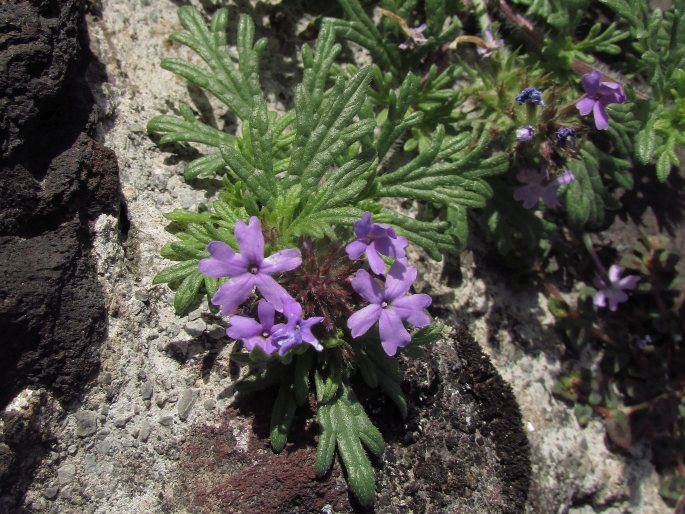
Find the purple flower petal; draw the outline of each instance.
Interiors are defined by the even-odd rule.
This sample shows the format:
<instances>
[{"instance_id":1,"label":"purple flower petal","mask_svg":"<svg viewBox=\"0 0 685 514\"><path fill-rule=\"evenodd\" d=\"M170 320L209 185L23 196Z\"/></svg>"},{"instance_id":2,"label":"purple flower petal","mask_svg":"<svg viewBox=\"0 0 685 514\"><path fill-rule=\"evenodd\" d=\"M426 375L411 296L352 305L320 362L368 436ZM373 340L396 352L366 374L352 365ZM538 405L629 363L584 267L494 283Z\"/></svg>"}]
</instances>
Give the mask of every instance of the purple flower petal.
<instances>
[{"instance_id":1,"label":"purple flower petal","mask_svg":"<svg viewBox=\"0 0 685 514\"><path fill-rule=\"evenodd\" d=\"M203 274L213 278L218 278L239 275L246 271L246 262L238 255L225 243L218 241L213 241L208 244L208 250L212 256L200 260L198 267L199 271Z\"/></svg>"},{"instance_id":2,"label":"purple flower petal","mask_svg":"<svg viewBox=\"0 0 685 514\"><path fill-rule=\"evenodd\" d=\"M608 116L601 102L596 102L593 108L593 112L595 124L598 130L604 130L608 129Z\"/></svg>"},{"instance_id":3,"label":"purple flower petal","mask_svg":"<svg viewBox=\"0 0 685 514\"><path fill-rule=\"evenodd\" d=\"M596 100L593 99L586 96L580 99L575 105L579 112L583 116L588 115L594 107Z\"/></svg>"},{"instance_id":4,"label":"purple flower petal","mask_svg":"<svg viewBox=\"0 0 685 514\"><path fill-rule=\"evenodd\" d=\"M374 304L380 304L383 298L382 290L378 284L366 270L359 269L351 282L353 289L367 301Z\"/></svg>"},{"instance_id":5,"label":"purple flower petal","mask_svg":"<svg viewBox=\"0 0 685 514\"><path fill-rule=\"evenodd\" d=\"M262 324L251 318L242 316L236 316L231 316L230 320L231 326L226 331L227 336L232 339L238 340L242 339L251 338L261 334L263 330Z\"/></svg>"},{"instance_id":6,"label":"purple flower petal","mask_svg":"<svg viewBox=\"0 0 685 514\"><path fill-rule=\"evenodd\" d=\"M529 184L516 189L513 194L513 198L518 201L523 201L523 208L530 209L535 207L543 191L543 187L538 184Z\"/></svg>"},{"instance_id":7,"label":"purple flower petal","mask_svg":"<svg viewBox=\"0 0 685 514\"><path fill-rule=\"evenodd\" d=\"M302 340L313 346L317 351L322 351L323 347L318 340L311 331L311 328L316 324L320 323L325 319L322 317L313 317L303 321L300 325L301 335Z\"/></svg>"},{"instance_id":8,"label":"purple flower petal","mask_svg":"<svg viewBox=\"0 0 685 514\"><path fill-rule=\"evenodd\" d=\"M355 240L348 244L345 249L349 259L352 260L356 260L363 254L367 247L367 244L363 241L359 240Z\"/></svg>"},{"instance_id":9,"label":"purple flower petal","mask_svg":"<svg viewBox=\"0 0 685 514\"><path fill-rule=\"evenodd\" d=\"M583 75L581 81L584 89L588 96L593 96L597 95L599 91L601 75L598 71L594 71L590 73Z\"/></svg>"},{"instance_id":10,"label":"purple flower petal","mask_svg":"<svg viewBox=\"0 0 685 514\"><path fill-rule=\"evenodd\" d=\"M259 270L260 273L265 273L269 275L290 271L301 265L302 261L300 251L296 249L286 249L275 253L263 260Z\"/></svg>"},{"instance_id":11,"label":"purple flower petal","mask_svg":"<svg viewBox=\"0 0 685 514\"><path fill-rule=\"evenodd\" d=\"M557 208L561 206L556 194L556 190L557 186L552 182L543 188L541 192L541 197L546 206L550 208Z\"/></svg>"},{"instance_id":12,"label":"purple flower petal","mask_svg":"<svg viewBox=\"0 0 685 514\"><path fill-rule=\"evenodd\" d=\"M378 304L372 303L371 304L353 313L347 320L347 326L350 330L353 338L357 338L365 333L378 321L382 311L384 310Z\"/></svg>"},{"instance_id":13,"label":"purple flower petal","mask_svg":"<svg viewBox=\"0 0 685 514\"><path fill-rule=\"evenodd\" d=\"M266 354L270 354L274 353L277 349L274 344L271 338L265 338L260 335L248 338L242 340L243 344L246 349L251 352L255 347L261 348Z\"/></svg>"},{"instance_id":14,"label":"purple flower petal","mask_svg":"<svg viewBox=\"0 0 685 514\"><path fill-rule=\"evenodd\" d=\"M407 294L412 285L416 279L417 275L417 269L413 267L408 267L398 260L391 267L386 277L385 292L383 296L389 303Z\"/></svg>"},{"instance_id":15,"label":"purple flower petal","mask_svg":"<svg viewBox=\"0 0 685 514\"><path fill-rule=\"evenodd\" d=\"M285 297L291 298L285 289L270 276L265 274L261 274L254 275L254 283L259 291L266 300L273 305L277 311L282 312L283 308L283 303L282 298Z\"/></svg>"},{"instance_id":16,"label":"purple flower petal","mask_svg":"<svg viewBox=\"0 0 685 514\"><path fill-rule=\"evenodd\" d=\"M357 237L362 239L366 237L371 229L371 213L368 211L366 211L359 220L354 223L354 227L355 233Z\"/></svg>"},{"instance_id":17,"label":"purple flower petal","mask_svg":"<svg viewBox=\"0 0 685 514\"><path fill-rule=\"evenodd\" d=\"M214 295L211 300L214 305L220 306L220 311L222 315L226 316L230 314L249 297L255 286L255 279L254 275L248 274L243 274L232 279L228 282L220 287Z\"/></svg>"},{"instance_id":18,"label":"purple flower petal","mask_svg":"<svg viewBox=\"0 0 685 514\"><path fill-rule=\"evenodd\" d=\"M432 301L431 297L426 294L416 294L400 298L392 302L392 308L402 320L406 320L416 327L421 328L427 326L430 322L430 318L424 310L431 305Z\"/></svg>"},{"instance_id":19,"label":"purple flower petal","mask_svg":"<svg viewBox=\"0 0 685 514\"><path fill-rule=\"evenodd\" d=\"M406 329L397 313L392 309L385 309L380 312L379 327L379 332L382 346L387 355L392 356L396 354L398 348L406 346L411 341L411 337Z\"/></svg>"},{"instance_id":20,"label":"purple flower petal","mask_svg":"<svg viewBox=\"0 0 685 514\"><path fill-rule=\"evenodd\" d=\"M408 240L401 236L397 236L394 231L389 226L386 230L387 236L377 239L373 244L375 249L381 254L393 258L405 258L405 249L408 244Z\"/></svg>"},{"instance_id":21,"label":"purple flower petal","mask_svg":"<svg viewBox=\"0 0 685 514\"><path fill-rule=\"evenodd\" d=\"M252 216L247 225L241 220L238 220L235 225L234 233L238 243L240 254L251 264L260 264L264 258L264 238L261 229L261 225L259 220L256 216Z\"/></svg>"},{"instance_id":22,"label":"purple flower petal","mask_svg":"<svg viewBox=\"0 0 685 514\"><path fill-rule=\"evenodd\" d=\"M618 303L624 302L628 300L628 295L623 291L617 288L611 287L605 291L605 293L609 303L609 308L612 312L617 310Z\"/></svg>"},{"instance_id":23,"label":"purple flower petal","mask_svg":"<svg viewBox=\"0 0 685 514\"><path fill-rule=\"evenodd\" d=\"M612 283L617 282L619 281L621 273L621 267L615 264L611 266L610 267L608 273L609 278Z\"/></svg>"},{"instance_id":24,"label":"purple flower petal","mask_svg":"<svg viewBox=\"0 0 685 514\"><path fill-rule=\"evenodd\" d=\"M606 305L606 295L604 291L600 290L595 293L595 294L593 298L593 302L595 306L600 307L605 307Z\"/></svg>"},{"instance_id":25,"label":"purple flower petal","mask_svg":"<svg viewBox=\"0 0 685 514\"><path fill-rule=\"evenodd\" d=\"M382 258L376 250L375 247L375 241L368 245L365 251L369 265L370 269L377 275L381 275L385 273L385 264Z\"/></svg>"},{"instance_id":26,"label":"purple flower petal","mask_svg":"<svg viewBox=\"0 0 685 514\"><path fill-rule=\"evenodd\" d=\"M618 281L618 286L622 289L634 290L640 280L640 277L633 275L628 275Z\"/></svg>"},{"instance_id":27,"label":"purple flower petal","mask_svg":"<svg viewBox=\"0 0 685 514\"><path fill-rule=\"evenodd\" d=\"M274 305L263 299L259 301L258 308L258 313L259 321L265 330L269 331L273 327L275 318L275 310Z\"/></svg>"}]
</instances>

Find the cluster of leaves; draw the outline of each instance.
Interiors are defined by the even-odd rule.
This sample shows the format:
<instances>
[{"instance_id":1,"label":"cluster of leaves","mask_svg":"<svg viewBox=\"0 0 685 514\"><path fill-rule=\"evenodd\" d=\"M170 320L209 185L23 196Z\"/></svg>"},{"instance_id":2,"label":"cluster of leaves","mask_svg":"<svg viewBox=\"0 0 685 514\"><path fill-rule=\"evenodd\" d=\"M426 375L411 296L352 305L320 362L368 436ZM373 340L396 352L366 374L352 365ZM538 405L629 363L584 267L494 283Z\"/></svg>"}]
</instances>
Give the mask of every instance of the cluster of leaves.
<instances>
[{"instance_id":1,"label":"cluster of leaves","mask_svg":"<svg viewBox=\"0 0 685 514\"><path fill-rule=\"evenodd\" d=\"M366 211L372 211L375 222L386 222L436 259L459 249L467 238L451 221L437 218L420 220L381 207L380 198L398 198L431 202L460 211L484 205L492 190L482 177L505 169L505 155L488 156L488 137L465 134L448 135L442 124L437 126L426 151L393 168L378 165L403 134L422 121L423 113L413 110L420 95L420 79L410 71L389 96L383 114L368 101L373 69L364 66L348 74L335 73L334 62L340 50L333 24L324 23L313 48L302 48L303 80L296 90L294 109L281 115L269 109L260 83L259 62L267 43L264 39L254 42L255 25L247 15L239 18L235 60L226 43L227 9L217 10L208 26L200 12L190 6L179 9L179 19L186 32L172 33L171 40L191 48L205 63L205 67L175 58L164 59L161 66L216 96L240 122L239 133L229 134L200 121L189 105L180 105L177 115L160 115L149 122L148 131L161 135L159 143L200 144L211 149L185 167L186 180L201 185L197 178L221 178L219 192L197 212L178 210L165 214L177 239L162 248L162 256L178 263L158 273L153 283L166 283L176 290L174 305L178 316L188 313L205 295L212 296L224 280L203 276L198 269L199 260L208 256L207 244L218 239L236 248L232 228L236 221L255 215L260 219L270 250L299 246L303 239L339 242L350 238L352 224ZM242 392L276 384L280 388L273 409L271 438L274 451L283 450L295 410L307 400L311 376L315 386L321 432L317 461L317 475L327 473L336 448L347 470L351 490L364 505L374 502L373 469L363 447L376 454L383 451L383 439L368 419L352 390L351 375L357 372L370 387L380 387L393 399L404 416L407 408L399 386L401 376L395 360L383 355L377 336L365 344L349 343L340 332L332 331L324 342L325 351L317 355L305 345L282 360L264 363L264 356L254 351L244 361L254 371L241 385ZM414 345L438 339L440 330L424 329L413 334Z\"/></svg>"},{"instance_id":2,"label":"cluster of leaves","mask_svg":"<svg viewBox=\"0 0 685 514\"><path fill-rule=\"evenodd\" d=\"M177 211L166 214L177 240L164 246L162 256L178 262L154 278L176 290L174 306L181 316L221 285L221 281L201 275L196 267L210 241L221 240L235 247L232 228L236 220L258 215L272 250L300 245L302 238L339 242L349 238L351 225L365 210L373 213L374 221L388 223L435 259L465 249L473 226L502 253L530 266L548 253L569 227L575 233L604 228L606 209L620 209L620 194L633 188L632 170L635 164L654 164L661 182L679 162L674 149L685 144L684 0L676 0L670 12L648 10L647 1L603 0L513 0L458 2L450 0L382 0L375 12L355 0L338 0L342 17L322 19L314 47L302 47L303 78L296 90L294 109L281 114L270 110L260 84L259 63L267 41L254 41L254 25L247 15L239 19L235 59L226 44L227 10L217 10L208 26L199 11L186 6L178 11L185 32L172 34L171 39L190 48L206 63L204 67L172 57L161 65L218 98L239 121L239 130L232 134L202 122L190 106L180 104L177 113L150 120L149 131L161 135L160 143L200 144L209 151L185 166L185 178L194 185L219 180L219 191L199 212ZM340 333L331 333L322 354L298 353L286 362L264 362L257 354L243 360L254 371L241 385L243 393L271 385L280 387L272 417L272 445L277 452L283 449L296 407L305 404L310 386L315 390L321 434L316 461L317 476L325 475L337 450L346 468L352 492L366 505L373 502L373 470L364 449L380 455L384 443L353 394L352 379L359 375L370 387L381 387L406 415L396 362L383 354L376 340L350 345ZM592 412L606 417L619 447L635 438L620 436L635 419L632 412L651 412L649 395L633 395L624 378L658 360L661 371L675 362L654 349L654 356L625 344L627 324L596 315L587 291L573 308L557 297L551 304L569 338L584 347L603 348L603 364L591 372L568 375L558 390L576 403L580 419ZM595 69L601 70L606 78L624 84L628 102L607 108L612 121L602 137L579 119L575 104L581 94L579 77ZM555 212L525 209L513 199L517 172L527 168L544 169L553 176L570 169L576 179L560 191L565 208ZM638 297L648 298L671 270L653 268L664 259L664 250L644 244L631 264L648 278ZM635 315L664 346L669 340L682 361L681 325L661 330L655 313L637 300ZM338 63L341 46L336 39L365 47L374 61L368 66ZM545 106L517 106L515 96L530 84L542 89ZM406 199L420 204L416 218L382 207L381 198ZM560 146L555 135L560 126L577 130L578 140ZM525 125L534 126L536 136L529 142L515 142L514 130ZM420 24L424 25L421 43L400 48ZM497 42L498 30L521 48L513 51ZM663 300L677 316L680 308L670 292ZM675 371L658 393L676 390ZM414 333L414 340L435 339L437 332ZM616 22L607 23L601 13L616 12ZM479 57L468 43L475 43L488 57ZM611 396L613 382L619 384L620 395ZM682 411L676 422L682 435ZM480 25L479 34L464 32Z\"/></svg>"},{"instance_id":3,"label":"cluster of leaves","mask_svg":"<svg viewBox=\"0 0 685 514\"><path fill-rule=\"evenodd\" d=\"M672 9L666 12L650 8L646 0L627 2L623 0L601 0L619 15L622 25L628 29L632 45L626 53L625 65L633 76L637 77L650 84L651 98L636 99L636 108L642 127L635 140L635 158L642 164L656 163L657 178L662 182L666 181L673 166L679 166L680 162L675 152L676 147L685 149L685 0L675 0Z\"/></svg>"},{"instance_id":4,"label":"cluster of leaves","mask_svg":"<svg viewBox=\"0 0 685 514\"><path fill-rule=\"evenodd\" d=\"M621 260L622 267L641 278L641 286L631 294L630 301L621 305L619 314L597 309L592 300L595 290L590 287L582 288L574 305L555 290L549 301L550 311L554 314L570 348L575 355L598 355L593 367L570 370L561 377L554 391L561 398L574 404L577 419L583 427L594 413L605 418L608 438L619 448L628 449L636 442L647 439L651 444L657 466L666 473L662 491L667 500L674 499L672 489L683 478L669 470L677 469L685 457L685 295L682 288L685 282L675 269L679 258L665 249L666 238L642 237L631 253ZM682 487L678 490L676 501L683 494Z\"/></svg>"}]
</instances>

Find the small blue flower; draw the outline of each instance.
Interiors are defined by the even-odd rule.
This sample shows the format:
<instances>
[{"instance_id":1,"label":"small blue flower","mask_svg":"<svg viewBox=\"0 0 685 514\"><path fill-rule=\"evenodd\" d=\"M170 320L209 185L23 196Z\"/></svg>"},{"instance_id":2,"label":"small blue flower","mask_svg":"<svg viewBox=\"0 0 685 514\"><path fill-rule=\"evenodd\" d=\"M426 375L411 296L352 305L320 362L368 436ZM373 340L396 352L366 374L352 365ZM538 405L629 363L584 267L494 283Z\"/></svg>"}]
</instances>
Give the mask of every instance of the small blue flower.
<instances>
[{"instance_id":1,"label":"small blue flower","mask_svg":"<svg viewBox=\"0 0 685 514\"><path fill-rule=\"evenodd\" d=\"M542 99L541 94L539 90L533 87L528 87L524 88L518 96L517 94L516 100L519 105L529 102L542 106L546 105Z\"/></svg>"},{"instance_id":2,"label":"small blue flower","mask_svg":"<svg viewBox=\"0 0 685 514\"><path fill-rule=\"evenodd\" d=\"M573 144L575 142L576 134L575 129L567 127L561 127L556 131L556 135L557 143L560 147L565 147L569 143Z\"/></svg>"}]
</instances>

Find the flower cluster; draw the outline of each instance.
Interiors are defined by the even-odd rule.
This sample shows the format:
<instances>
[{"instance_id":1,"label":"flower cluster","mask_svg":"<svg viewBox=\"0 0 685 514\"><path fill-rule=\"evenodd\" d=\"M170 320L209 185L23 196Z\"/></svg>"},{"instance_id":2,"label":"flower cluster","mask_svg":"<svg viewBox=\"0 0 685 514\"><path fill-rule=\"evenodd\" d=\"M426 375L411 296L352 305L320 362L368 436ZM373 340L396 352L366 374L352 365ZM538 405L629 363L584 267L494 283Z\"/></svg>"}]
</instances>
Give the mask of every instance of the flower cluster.
<instances>
[{"instance_id":1,"label":"flower cluster","mask_svg":"<svg viewBox=\"0 0 685 514\"><path fill-rule=\"evenodd\" d=\"M227 330L227 335L233 339L241 340L250 352L257 346L267 355L277 351L281 355L294 346L305 342L320 351L322 347L311 331L312 326L322 321L323 317L314 317L304 321L301 317L302 308L272 276L293 270L303 263L298 249L285 249L264 258L264 238L258 218L252 216L247 224L240 220L236 222L234 232L240 253L236 253L228 244L214 240L207 246L211 256L200 261L199 271L209 277L218 278L230 277L230 281L221 286L210 300L220 308L221 315L229 315L231 325ZM259 322L244 316L231 315L257 288L264 298L258 304ZM286 323L274 324L276 310L286 318Z\"/></svg>"},{"instance_id":2,"label":"flower cluster","mask_svg":"<svg viewBox=\"0 0 685 514\"><path fill-rule=\"evenodd\" d=\"M416 327L421 328L430 324L430 318L424 310L432 303L428 294L407 294L417 276L417 269L407 265L405 255L406 239L396 235L393 229L385 225L371 223L371 213L367 212L355 225L356 240L350 243L346 249L350 259L357 259L365 252L371 270L378 275L385 273L385 266L380 255L396 259L385 277L385 286L365 270L359 269L352 280L352 287L369 305L357 311L348 318L347 325L354 339L363 335L377 323L382 346L387 355L394 356L399 348L408 345L412 338L404 326L403 321L407 321Z\"/></svg>"},{"instance_id":3,"label":"flower cluster","mask_svg":"<svg viewBox=\"0 0 685 514\"><path fill-rule=\"evenodd\" d=\"M283 356L291 349L302 344L307 344L320 352L323 347L311 329L324 321L324 316L314 316L303 320L303 308L272 276L297 269L302 263L300 251L296 249L282 250L264 258L264 238L259 220L253 216L247 224L240 220L236 222L234 233L238 244L239 254L224 242L212 241L208 246L210 257L200 260L199 271L210 277L231 279L218 289L210 301L219 307L222 315L229 316L230 326L226 331L228 337L242 341L246 349L251 352L257 348L267 355L277 354ZM412 338L402 323L406 321L419 328L429 325L430 319L425 310L431 303L431 298L425 294L412 295L408 293L417 276L417 269L407 265L405 251L408 241L387 225L371 223L371 213L367 212L354 225L356 239L344 248L350 260L359 259L364 253L373 274L386 277L384 286L365 270L359 269L351 281L351 287L370 304L354 313L346 320L353 339L361 336L378 322L381 343L386 353L391 356L395 355L398 348L408 344ZM257 318L233 314L251 295L256 289L262 296L257 305ZM395 259L387 274L382 255ZM284 319L277 324L277 316Z\"/></svg>"}]
</instances>

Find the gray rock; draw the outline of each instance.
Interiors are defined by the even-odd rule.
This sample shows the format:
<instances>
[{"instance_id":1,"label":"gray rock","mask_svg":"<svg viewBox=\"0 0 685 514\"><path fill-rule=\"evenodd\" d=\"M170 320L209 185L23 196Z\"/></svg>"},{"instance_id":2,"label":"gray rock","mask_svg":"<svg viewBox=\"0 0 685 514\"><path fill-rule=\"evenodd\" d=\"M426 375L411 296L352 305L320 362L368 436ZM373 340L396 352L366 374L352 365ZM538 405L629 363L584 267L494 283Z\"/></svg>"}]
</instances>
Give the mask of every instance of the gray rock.
<instances>
[{"instance_id":1,"label":"gray rock","mask_svg":"<svg viewBox=\"0 0 685 514\"><path fill-rule=\"evenodd\" d=\"M44 489L42 493L45 498L51 500L55 499L57 497L59 490L59 488L55 486L51 486Z\"/></svg>"},{"instance_id":2,"label":"gray rock","mask_svg":"<svg viewBox=\"0 0 685 514\"><path fill-rule=\"evenodd\" d=\"M147 381L148 382L144 382L141 386L141 395L144 400L150 400L153 394L153 386L151 382Z\"/></svg>"},{"instance_id":3,"label":"gray rock","mask_svg":"<svg viewBox=\"0 0 685 514\"><path fill-rule=\"evenodd\" d=\"M181 420L186 420L188 417L197 398L197 392L191 389L185 389L181 394L180 398L177 405L177 409L178 415Z\"/></svg>"},{"instance_id":4,"label":"gray rock","mask_svg":"<svg viewBox=\"0 0 685 514\"><path fill-rule=\"evenodd\" d=\"M145 442L148 440L151 433L151 427L150 423L146 420L143 420L141 424L139 429L139 433L138 437L140 441Z\"/></svg>"},{"instance_id":5,"label":"gray rock","mask_svg":"<svg viewBox=\"0 0 685 514\"><path fill-rule=\"evenodd\" d=\"M70 483L74 480L76 472L76 468L74 464L65 464L59 468L57 472L58 480L61 485L65 485Z\"/></svg>"},{"instance_id":6,"label":"gray rock","mask_svg":"<svg viewBox=\"0 0 685 514\"><path fill-rule=\"evenodd\" d=\"M173 416L167 415L159 417L159 423L164 426L171 426L173 423Z\"/></svg>"},{"instance_id":7,"label":"gray rock","mask_svg":"<svg viewBox=\"0 0 685 514\"><path fill-rule=\"evenodd\" d=\"M156 395L155 400L156 405L160 408L164 406L168 399L167 395L164 393L160 393Z\"/></svg>"},{"instance_id":8,"label":"gray rock","mask_svg":"<svg viewBox=\"0 0 685 514\"><path fill-rule=\"evenodd\" d=\"M206 323L201 319L196 319L185 324L184 330L190 335L194 337L198 337L203 334L207 327Z\"/></svg>"},{"instance_id":9,"label":"gray rock","mask_svg":"<svg viewBox=\"0 0 685 514\"><path fill-rule=\"evenodd\" d=\"M204 408L208 411L211 411L215 409L216 405L216 401L213 399L207 399L203 404Z\"/></svg>"},{"instance_id":10,"label":"gray rock","mask_svg":"<svg viewBox=\"0 0 685 514\"><path fill-rule=\"evenodd\" d=\"M86 437L91 435L96 432L97 426L97 414L92 411L81 411L76 414L77 425L76 426L76 435L79 437Z\"/></svg>"},{"instance_id":11,"label":"gray rock","mask_svg":"<svg viewBox=\"0 0 685 514\"><path fill-rule=\"evenodd\" d=\"M14 461L15 457L14 453L9 446L3 443L0 443L0 480L6 475Z\"/></svg>"}]
</instances>

